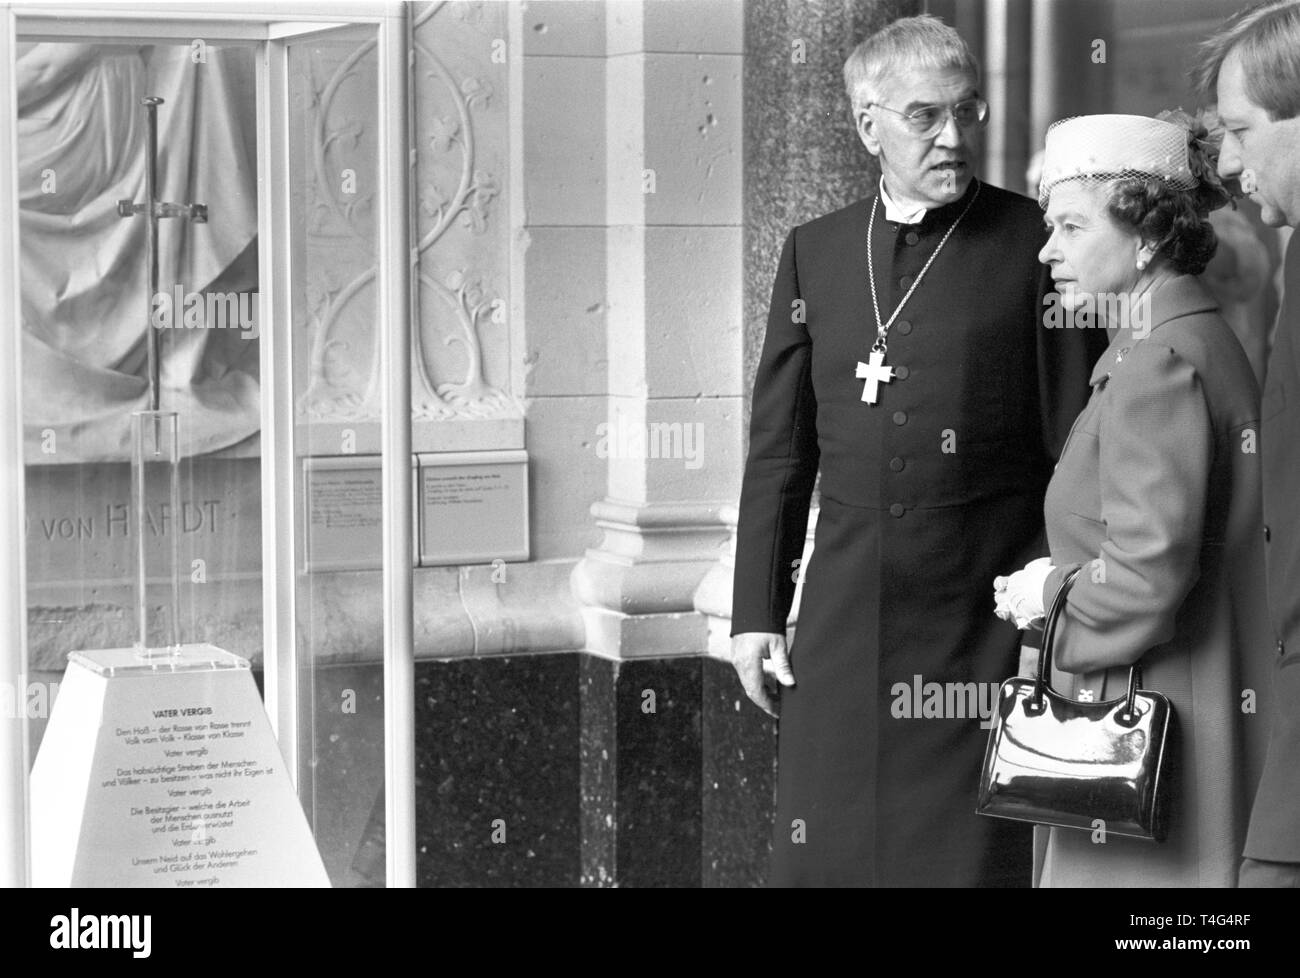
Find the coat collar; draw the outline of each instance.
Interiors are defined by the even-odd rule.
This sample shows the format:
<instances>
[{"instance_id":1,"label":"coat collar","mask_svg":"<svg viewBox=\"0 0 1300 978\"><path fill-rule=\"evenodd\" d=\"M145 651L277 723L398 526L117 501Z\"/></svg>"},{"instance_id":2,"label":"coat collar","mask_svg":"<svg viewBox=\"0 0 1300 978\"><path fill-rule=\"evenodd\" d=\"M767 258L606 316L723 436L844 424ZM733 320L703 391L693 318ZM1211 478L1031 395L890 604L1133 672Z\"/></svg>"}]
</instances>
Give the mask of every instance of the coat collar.
<instances>
[{"instance_id":1,"label":"coat collar","mask_svg":"<svg viewBox=\"0 0 1300 978\"><path fill-rule=\"evenodd\" d=\"M1119 329L1092 371L1089 383L1095 387L1109 378L1113 370L1135 346L1164 326L1180 318L1206 312L1218 312L1218 304L1194 275L1180 275L1165 282L1147 294L1151 305L1151 327L1139 337L1129 326Z\"/></svg>"}]
</instances>

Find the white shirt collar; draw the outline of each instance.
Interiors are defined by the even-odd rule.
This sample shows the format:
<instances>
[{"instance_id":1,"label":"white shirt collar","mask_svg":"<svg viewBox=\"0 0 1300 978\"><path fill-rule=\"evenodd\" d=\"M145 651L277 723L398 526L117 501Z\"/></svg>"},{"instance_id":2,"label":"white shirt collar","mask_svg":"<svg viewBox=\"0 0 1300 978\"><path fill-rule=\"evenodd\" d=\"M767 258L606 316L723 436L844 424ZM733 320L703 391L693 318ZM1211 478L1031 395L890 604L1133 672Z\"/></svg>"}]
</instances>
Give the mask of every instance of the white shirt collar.
<instances>
[{"instance_id":1,"label":"white shirt collar","mask_svg":"<svg viewBox=\"0 0 1300 978\"><path fill-rule=\"evenodd\" d=\"M923 205L917 205L912 209L907 209L893 200L886 190L882 175L879 184L879 194L885 209L885 218L889 221L902 224L919 224L928 210Z\"/></svg>"}]
</instances>

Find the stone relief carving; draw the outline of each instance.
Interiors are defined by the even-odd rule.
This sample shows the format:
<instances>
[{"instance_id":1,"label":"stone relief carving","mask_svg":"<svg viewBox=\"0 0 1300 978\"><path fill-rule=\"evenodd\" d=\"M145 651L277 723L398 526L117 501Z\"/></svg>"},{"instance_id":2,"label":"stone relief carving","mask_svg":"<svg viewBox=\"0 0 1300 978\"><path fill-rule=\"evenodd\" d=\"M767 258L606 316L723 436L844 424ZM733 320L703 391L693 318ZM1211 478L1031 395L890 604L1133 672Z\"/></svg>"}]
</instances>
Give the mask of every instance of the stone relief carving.
<instances>
[{"instance_id":1,"label":"stone relief carving","mask_svg":"<svg viewBox=\"0 0 1300 978\"><path fill-rule=\"evenodd\" d=\"M414 191L417 237L413 257L419 297L413 337L413 419L427 421L503 417L518 412L504 386L508 368L507 309L508 251L502 194L506 134L504 109L497 91L505 86L505 11L498 5L441 1L417 7L414 20ZM299 409L311 420L374 420L379 418L377 331L360 327L365 318L373 328L376 263L372 193L348 193L337 175L353 167L369 181L374 172L374 131L366 111L373 112L375 45L368 42L332 68L320 63L321 78L313 77L309 102L314 177L309 192L308 328L312 338L310 382Z\"/></svg>"},{"instance_id":2,"label":"stone relief carving","mask_svg":"<svg viewBox=\"0 0 1300 978\"><path fill-rule=\"evenodd\" d=\"M330 44L305 50L307 74L295 96L295 106L306 113L311 176L293 203L305 206L306 258L306 326L310 340L309 383L299 408L310 420L367 420L379 418L377 379L378 351L374 282L378 271L373 208L376 171L376 136L372 122L377 99L377 60L374 42L367 42L346 53Z\"/></svg>"},{"instance_id":3,"label":"stone relief carving","mask_svg":"<svg viewBox=\"0 0 1300 978\"><path fill-rule=\"evenodd\" d=\"M24 380L24 454L29 466L129 459L131 412L149 406L146 354L149 338L159 341L161 406L181 413L181 452L187 457L236 447L259 429L259 365L256 323L256 170L252 51L233 48L196 52L184 44L22 42L16 63L17 184L21 246L21 337ZM209 301L165 323L157 319L144 258L145 221L122 222L118 200L142 201L146 177L145 96L158 97L157 193L162 201L208 204L210 218L204 225L162 220L158 229L159 293L207 294ZM229 296L238 312L211 304L212 296Z\"/></svg>"},{"instance_id":4,"label":"stone relief carving","mask_svg":"<svg viewBox=\"0 0 1300 978\"><path fill-rule=\"evenodd\" d=\"M503 225L498 174L505 160L499 149L495 157L484 144L504 142L504 116L484 118L494 106L498 84L504 86L505 12L502 5L462 2L438 2L418 10L414 23L417 140L418 270L421 299L415 358L421 384L413 394L416 418L498 417L510 406L506 392L488 381L487 347L493 344L505 355L506 298L495 283L506 273L506 239L489 233ZM466 235L496 243L486 249ZM460 356L445 356L453 347Z\"/></svg>"}]
</instances>

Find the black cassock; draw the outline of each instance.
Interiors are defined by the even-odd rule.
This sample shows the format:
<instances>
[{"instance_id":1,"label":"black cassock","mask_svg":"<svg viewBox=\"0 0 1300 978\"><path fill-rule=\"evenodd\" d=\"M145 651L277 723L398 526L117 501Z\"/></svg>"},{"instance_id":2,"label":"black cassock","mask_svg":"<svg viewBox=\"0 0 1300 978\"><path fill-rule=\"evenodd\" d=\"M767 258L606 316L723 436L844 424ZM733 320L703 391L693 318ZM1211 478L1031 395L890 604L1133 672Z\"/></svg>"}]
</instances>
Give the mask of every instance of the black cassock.
<instances>
[{"instance_id":1,"label":"black cassock","mask_svg":"<svg viewBox=\"0 0 1300 978\"><path fill-rule=\"evenodd\" d=\"M820 512L791 655L797 686L782 693L771 885L1028 886L1032 844L1028 828L975 815L976 787L987 738L977 708L1017 668L1020 632L994 616L992 581L1045 554L1042 498L1059 447L1087 397L1090 367L1106 346L1105 330L1046 329L1041 301L1052 282L1036 255L1046 239L1041 210L1026 198L974 180L962 200L929 212L917 226L887 222L880 203L871 237L881 316L887 318L975 193L971 206L889 331L887 363L897 374L868 405L856 367L867 362L876 332L868 281L867 246L871 198L794 229L782 251L755 389L738 527L732 632L784 632L806 531L810 493L820 467Z\"/></svg>"}]
</instances>

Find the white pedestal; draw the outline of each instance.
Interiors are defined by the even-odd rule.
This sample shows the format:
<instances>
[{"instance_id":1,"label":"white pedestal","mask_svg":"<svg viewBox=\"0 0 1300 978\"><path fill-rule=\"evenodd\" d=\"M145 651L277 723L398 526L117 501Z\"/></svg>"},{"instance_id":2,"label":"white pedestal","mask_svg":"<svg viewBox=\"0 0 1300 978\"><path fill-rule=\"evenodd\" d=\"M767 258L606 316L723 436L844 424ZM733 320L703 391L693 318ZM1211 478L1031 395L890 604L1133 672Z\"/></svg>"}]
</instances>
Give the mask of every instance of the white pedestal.
<instances>
[{"instance_id":1,"label":"white pedestal","mask_svg":"<svg viewBox=\"0 0 1300 978\"><path fill-rule=\"evenodd\" d=\"M148 887L329 886L327 876L256 689L248 661L210 645L184 645L175 654L142 656L134 648L73 652L31 776L33 884L42 887Z\"/></svg>"}]
</instances>

